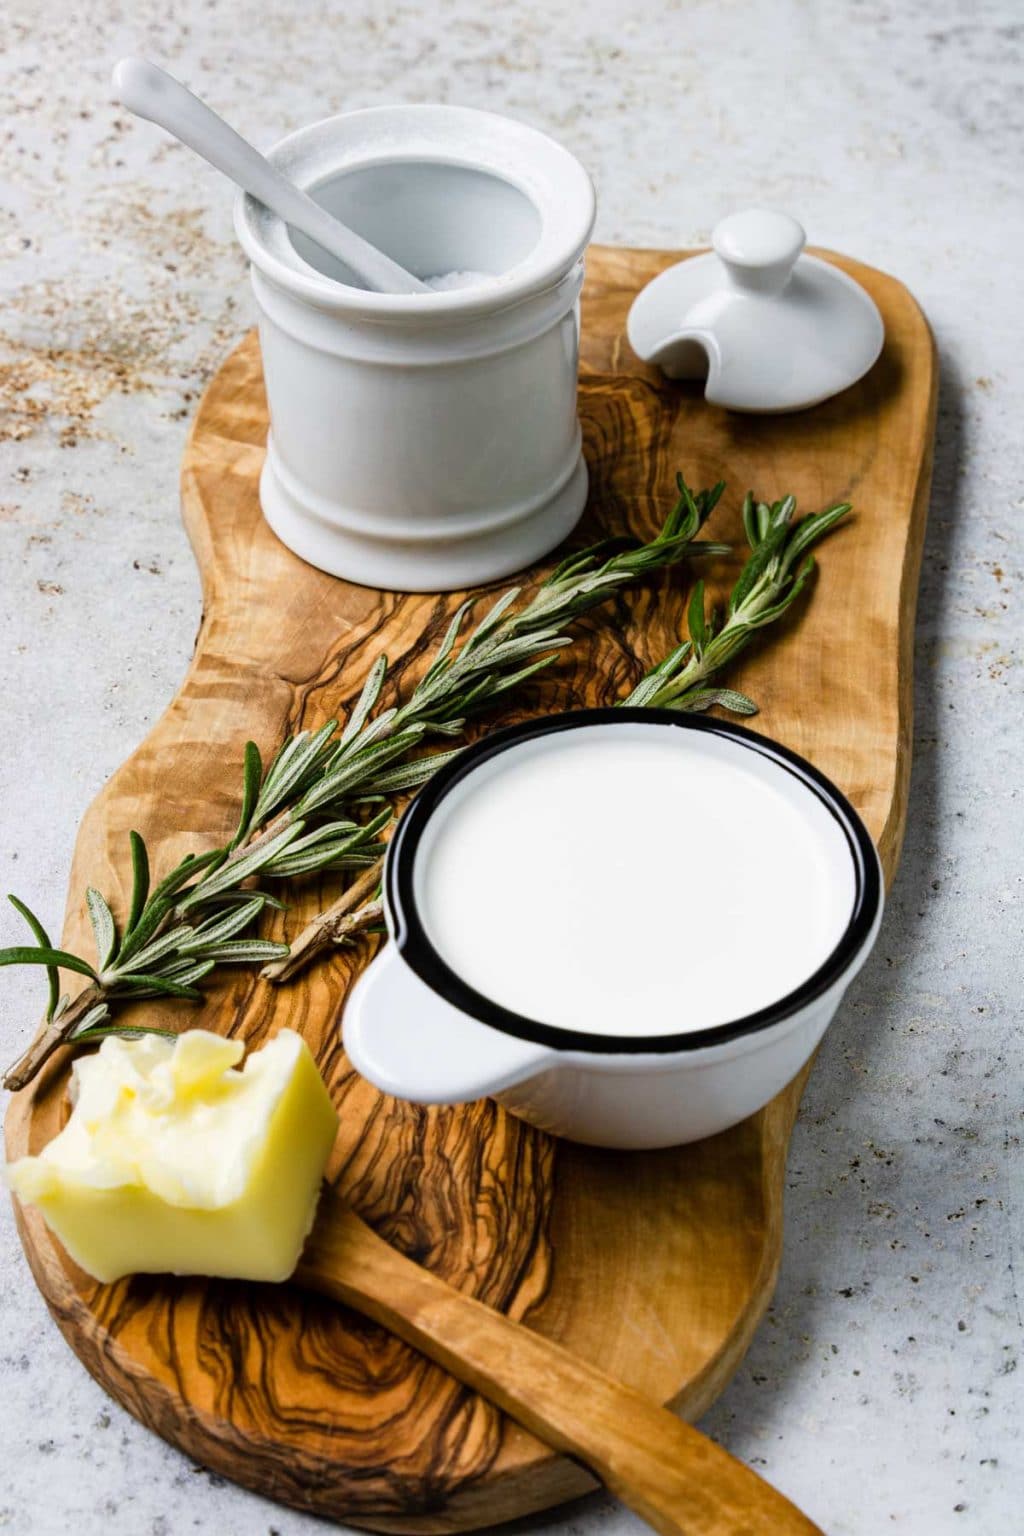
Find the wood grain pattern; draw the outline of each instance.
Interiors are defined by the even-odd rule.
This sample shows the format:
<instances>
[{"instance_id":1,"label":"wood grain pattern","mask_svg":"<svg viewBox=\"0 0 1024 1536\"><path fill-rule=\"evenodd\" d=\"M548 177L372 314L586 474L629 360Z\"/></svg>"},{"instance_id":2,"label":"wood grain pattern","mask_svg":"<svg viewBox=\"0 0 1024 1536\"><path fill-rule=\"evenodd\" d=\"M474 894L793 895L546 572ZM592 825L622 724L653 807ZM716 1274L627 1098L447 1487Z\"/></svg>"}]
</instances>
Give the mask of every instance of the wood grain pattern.
<instances>
[{"instance_id":1,"label":"wood grain pattern","mask_svg":"<svg viewBox=\"0 0 1024 1536\"><path fill-rule=\"evenodd\" d=\"M390 1242L465 1291L552 1337L617 1378L693 1418L704 1410L734 1372L770 1297L780 1253L785 1152L802 1082L741 1127L694 1147L629 1156L554 1143L491 1104L428 1110L384 1098L350 1070L340 1045L337 1019L358 958L339 957L280 990L241 972L222 981L198 1014L162 1004L157 1013L258 1041L285 1024L301 1031L315 1052L343 1117L331 1174L336 1190ZM892 278L841 260L878 300L888 336L880 363L857 388L807 414L773 419L736 416L708 407L695 386L668 384L630 355L623 327L632 294L676 255L594 248L585 291L581 407L593 491L579 540L625 530L651 535L667 508L677 466L697 485L727 477L731 489L714 522L715 536L739 538L738 502L749 484L768 497L792 490L807 510L844 496L855 503L857 518L822 546L820 589L729 677L762 704L757 726L810 757L842 786L867 820L891 877L902 837L909 775L912 633L935 415L935 362L929 330L911 296ZM374 1323L292 1289L140 1279L104 1289L80 1274L31 1211L19 1219L35 1278L70 1343L96 1377L140 1419L206 1465L280 1500L382 1531L437 1533L497 1524L584 1490L591 1480ZM164 867L186 850L227 835L236 815L242 745L249 734L266 750L296 726L314 726L351 703L381 648L393 659L398 687L424 664L459 596L402 596L352 587L302 565L261 522L256 489L266 422L257 345L250 337L229 357L201 403L183 466L183 511L203 576L204 614L195 657L178 694L147 740L106 786L85 817L75 851L64 941L86 943L83 888L91 878L118 903L128 829L142 830ZM689 585L686 571L672 573L580 625L580 640L516 706L519 714L614 699L677 640ZM38 1083L15 1098L7 1123L8 1156L38 1149L58 1127L67 1063L58 1057ZM338 889L329 879L303 888L279 926L290 935ZM711 585L734 573L719 561Z\"/></svg>"},{"instance_id":2,"label":"wood grain pattern","mask_svg":"<svg viewBox=\"0 0 1024 1536\"><path fill-rule=\"evenodd\" d=\"M605 1486L661 1536L824 1536L820 1529L778 1491L696 1429L642 1393L613 1380L588 1360L451 1286L377 1236L350 1207L326 1190L293 1281L358 1308L478 1391L550 1445L588 1466Z\"/></svg>"}]
</instances>

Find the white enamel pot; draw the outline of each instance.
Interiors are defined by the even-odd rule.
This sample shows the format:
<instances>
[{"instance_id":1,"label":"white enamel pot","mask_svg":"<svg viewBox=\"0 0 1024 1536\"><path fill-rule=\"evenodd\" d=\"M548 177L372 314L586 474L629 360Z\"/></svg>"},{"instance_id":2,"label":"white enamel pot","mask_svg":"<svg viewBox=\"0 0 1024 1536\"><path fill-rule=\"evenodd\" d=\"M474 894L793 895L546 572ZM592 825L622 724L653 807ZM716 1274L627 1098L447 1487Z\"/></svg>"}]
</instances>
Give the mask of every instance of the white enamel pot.
<instances>
[{"instance_id":1,"label":"white enamel pot","mask_svg":"<svg viewBox=\"0 0 1024 1536\"><path fill-rule=\"evenodd\" d=\"M309 563L363 585L409 591L451 590L495 580L542 557L568 534L583 510L588 488L576 404L582 258L596 216L593 183L572 154L535 129L493 114L464 108L430 105L371 108L320 121L284 139L267 158L336 217L421 279L466 271L488 274L477 286L409 295L368 292L345 267L246 194L236 201L235 229L251 264L271 424L259 493L265 517L282 541Z\"/></svg>"},{"instance_id":2,"label":"white enamel pot","mask_svg":"<svg viewBox=\"0 0 1024 1536\"><path fill-rule=\"evenodd\" d=\"M513 1112L549 1132L590 1144L621 1148L653 1148L687 1142L718 1133L760 1109L792 1080L813 1053L877 936L883 907L883 885L877 853L863 822L841 792L807 761L768 739L731 723L667 711L619 708L573 712L502 730L480 740L430 780L404 815L388 852L384 888L388 942L353 989L343 1020L345 1049L356 1068L384 1092L423 1103L458 1103L491 1095ZM813 823L827 872L845 891L837 940L821 962L792 989L752 1012L700 1028L652 1034L593 1032L526 1017L486 997L448 964L433 942L423 894L438 831L455 806L515 755L554 749L567 732L578 732L581 745L594 731L630 733L638 740L651 733L685 751L707 753L726 770L737 764L783 796L785 805ZM680 1026L686 1006L685 964L680 966ZM737 932L734 964L744 965L744 936ZM678 943L685 954L685 924Z\"/></svg>"}]
</instances>

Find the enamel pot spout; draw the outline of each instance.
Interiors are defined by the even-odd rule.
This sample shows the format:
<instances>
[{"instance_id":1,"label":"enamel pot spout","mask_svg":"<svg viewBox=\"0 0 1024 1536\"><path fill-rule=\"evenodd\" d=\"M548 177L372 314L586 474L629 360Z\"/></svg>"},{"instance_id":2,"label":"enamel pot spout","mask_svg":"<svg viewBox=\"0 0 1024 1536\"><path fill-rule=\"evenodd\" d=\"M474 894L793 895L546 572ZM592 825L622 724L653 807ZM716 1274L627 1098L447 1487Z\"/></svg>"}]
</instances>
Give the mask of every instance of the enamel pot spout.
<instances>
[{"instance_id":1,"label":"enamel pot spout","mask_svg":"<svg viewBox=\"0 0 1024 1536\"><path fill-rule=\"evenodd\" d=\"M556 1059L556 1053L545 1047L507 1035L474 1020L429 988L405 963L394 944L389 944L374 960L356 984L345 1009L344 1048L356 1069L385 1093L427 1104L461 1103L496 1095L544 1071Z\"/></svg>"}]
</instances>

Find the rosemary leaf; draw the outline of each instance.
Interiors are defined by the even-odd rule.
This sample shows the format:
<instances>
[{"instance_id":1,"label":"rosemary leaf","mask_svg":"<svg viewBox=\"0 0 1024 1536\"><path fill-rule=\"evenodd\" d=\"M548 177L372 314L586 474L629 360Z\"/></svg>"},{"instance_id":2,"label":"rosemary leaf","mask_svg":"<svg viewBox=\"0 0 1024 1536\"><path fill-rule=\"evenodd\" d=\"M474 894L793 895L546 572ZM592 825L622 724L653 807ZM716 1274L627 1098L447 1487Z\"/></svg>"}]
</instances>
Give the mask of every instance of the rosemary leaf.
<instances>
[{"instance_id":1,"label":"rosemary leaf","mask_svg":"<svg viewBox=\"0 0 1024 1536\"><path fill-rule=\"evenodd\" d=\"M97 952L98 967L101 972L111 960L117 947L117 931L113 916L107 903L101 893L91 886L85 894Z\"/></svg>"},{"instance_id":2,"label":"rosemary leaf","mask_svg":"<svg viewBox=\"0 0 1024 1536\"><path fill-rule=\"evenodd\" d=\"M150 874L148 854L144 840L138 832L132 830L129 835L130 851L133 877L132 890L128 913L125 923L125 939L129 936L137 925L145 908L149 892Z\"/></svg>"},{"instance_id":3,"label":"rosemary leaf","mask_svg":"<svg viewBox=\"0 0 1024 1536\"><path fill-rule=\"evenodd\" d=\"M695 653L699 658L709 637L705 614L705 586L703 580L699 580L694 587L688 607L688 628Z\"/></svg>"},{"instance_id":4,"label":"rosemary leaf","mask_svg":"<svg viewBox=\"0 0 1024 1536\"><path fill-rule=\"evenodd\" d=\"M239 853L233 863L227 862L186 893L176 904L176 911L181 915L231 886L236 886L244 879L258 872L301 833L304 825L303 821L295 821L267 840Z\"/></svg>"},{"instance_id":5,"label":"rosemary leaf","mask_svg":"<svg viewBox=\"0 0 1024 1536\"><path fill-rule=\"evenodd\" d=\"M112 974L116 975L120 969L124 973L133 972L144 972L155 966L169 954L176 952L181 944L192 935L193 929L188 925L182 924L165 932L128 956L120 955Z\"/></svg>"},{"instance_id":6,"label":"rosemary leaf","mask_svg":"<svg viewBox=\"0 0 1024 1536\"><path fill-rule=\"evenodd\" d=\"M696 689L687 694L685 707L687 712L703 712L716 705L742 716L749 716L757 713L757 706L748 696L734 690L724 688Z\"/></svg>"},{"instance_id":7,"label":"rosemary leaf","mask_svg":"<svg viewBox=\"0 0 1024 1536\"><path fill-rule=\"evenodd\" d=\"M48 968L61 967L89 977L96 981L97 974L93 967L83 959L67 951L40 945L39 947L17 946L0 949L0 966L16 964L42 964Z\"/></svg>"},{"instance_id":8,"label":"rosemary leaf","mask_svg":"<svg viewBox=\"0 0 1024 1536\"><path fill-rule=\"evenodd\" d=\"M202 979L214 969L216 961L205 957L188 956L177 960L162 967L159 974L169 980L184 986L189 986Z\"/></svg>"},{"instance_id":9,"label":"rosemary leaf","mask_svg":"<svg viewBox=\"0 0 1024 1536\"><path fill-rule=\"evenodd\" d=\"M310 783L316 779L318 766L331 752L331 741L338 724L337 720L330 720L316 732L302 732L292 738L266 777L258 797L252 819L257 823L263 823L276 811L295 800Z\"/></svg>"},{"instance_id":10,"label":"rosemary leaf","mask_svg":"<svg viewBox=\"0 0 1024 1536\"><path fill-rule=\"evenodd\" d=\"M80 1023L74 1030L73 1038L80 1040L88 1031L96 1028L108 1018L110 1014L109 1004L101 1002L96 1004L85 1013Z\"/></svg>"},{"instance_id":11,"label":"rosemary leaf","mask_svg":"<svg viewBox=\"0 0 1024 1536\"><path fill-rule=\"evenodd\" d=\"M120 974L108 995L112 997L122 994L138 997L164 995L195 1001L202 1000L202 993L194 987L155 973L137 974ZM204 975L216 963L210 960Z\"/></svg>"},{"instance_id":12,"label":"rosemary leaf","mask_svg":"<svg viewBox=\"0 0 1024 1536\"><path fill-rule=\"evenodd\" d=\"M362 729L380 694L387 674L388 664L386 655L381 655L374 662L358 700L339 739L339 748L344 748Z\"/></svg>"},{"instance_id":13,"label":"rosemary leaf","mask_svg":"<svg viewBox=\"0 0 1024 1536\"><path fill-rule=\"evenodd\" d=\"M219 910L209 918L195 926L179 945L181 954L189 953L199 945L216 944L236 936L252 921L257 917L266 904L266 898L259 893L249 899L229 908L226 912Z\"/></svg>"},{"instance_id":14,"label":"rosemary leaf","mask_svg":"<svg viewBox=\"0 0 1024 1536\"><path fill-rule=\"evenodd\" d=\"M239 939L235 941L206 946L198 946L190 952L197 961L208 961L208 970L219 964L248 963L258 963L281 958L289 953L289 945L268 940L252 939ZM180 975L176 984L180 986Z\"/></svg>"},{"instance_id":15,"label":"rosemary leaf","mask_svg":"<svg viewBox=\"0 0 1024 1536\"><path fill-rule=\"evenodd\" d=\"M42 924L29 907L13 894L9 894L8 899L29 927L41 949L52 950L51 940ZM52 1020L59 1006L60 999L59 988L59 974L56 965L47 965L48 989L48 1002L45 1016L48 1021Z\"/></svg>"},{"instance_id":16,"label":"rosemary leaf","mask_svg":"<svg viewBox=\"0 0 1024 1536\"><path fill-rule=\"evenodd\" d=\"M90 1027L76 1030L69 1039L76 1046L91 1044L106 1038L113 1037L133 1040L142 1038L144 1035L151 1034L172 1040L177 1037L176 1032L150 1025L127 1025L110 1023L96 1023Z\"/></svg>"},{"instance_id":17,"label":"rosemary leaf","mask_svg":"<svg viewBox=\"0 0 1024 1536\"><path fill-rule=\"evenodd\" d=\"M244 840L250 828L259 794L262 777L262 759L257 745L250 740L246 744L243 757L243 798L236 832L228 849L233 850Z\"/></svg>"},{"instance_id":18,"label":"rosemary leaf","mask_svg":"<svg viewBox=\"0 0 1024 1536\"><path fill-rule=\"evenodd\" d=\"M154 895L147 903L136 925L123 939L118 958L120 965L125 966L129 960L134 960L147 946L150 941L173 911L173 899L169 896Z\"/></svg>"},{"instance_id":19,"label":"rosemary leaf","mask_svg":"<svg viewBox=\"0 0 1024 1536\"><path fill-rule=\"evenodd\" d=\"M405 792L418 787L448 762L461 755L461 747L450 751L432 753L384 772L377 776L375 786L377 793L388 795Z\"/></svg>"},{"instance_id":20,"label":"rosemary leaf","mask_svg":"<svg viewBox=\"0 0 1024 1536\"><path fill-rule=\"evenodd\" d=\"M750 548L755 550L760 540L760 533L757 515L757 510L752 491L747 491L742 508L742 519L746 538Z\"/></svg>"}]
</instances>

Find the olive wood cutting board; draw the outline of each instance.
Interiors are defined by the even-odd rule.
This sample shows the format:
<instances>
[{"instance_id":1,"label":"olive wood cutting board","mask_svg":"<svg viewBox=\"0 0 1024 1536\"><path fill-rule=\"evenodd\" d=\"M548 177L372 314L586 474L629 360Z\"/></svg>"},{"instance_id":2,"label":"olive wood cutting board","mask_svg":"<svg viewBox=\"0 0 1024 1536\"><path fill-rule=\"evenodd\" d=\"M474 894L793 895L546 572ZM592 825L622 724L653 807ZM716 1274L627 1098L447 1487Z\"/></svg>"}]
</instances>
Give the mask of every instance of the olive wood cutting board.
<instances>
[{"instance_id":1,"label":"olive wood cutting board","mask_svg":"<svg viewBox=\"0 0 1024 1536\"><path fill-rule=\"evenodd\" d=\"M390 1242L454 1284L565 1345L614 1376L695 1419L731 1378L771 1297L781 1250L784 1160L804 1078L745 1124L701 1144L652 1153L606 1152L554 1141L488 1102L428 1110L382 1096L347 1065L338 1027L346 992L375 939L277 988L242 970L229 971L200 1008L160 1004L160 1022L208 1027L258 1044L283 1025L299 1030L315 1053L342 1117L330 1175L338 1191ZM627 531L650 538L671 505L677 467L693 486L729 481L708 535L740 542L739 504L748 486L768 500L793 491L804 511L849 498L856 515L823 544L815 587L725 678L761 704L754 726L808 756L840 785L867 820L891 879L900 849L909 783L913 625L935 423L936 367L930 330L910 294L890 276L835 257L879 302L888 336L881 360L859 385L812 411L782 417L739 416L706 405L698 385L668 383L632 355L624 334L631 297L679 254L593 247L584 296L580 402L592 495L575 543ZM587 1490L591 1478L364 1317L292 1288L147 1278L100 1287L74 1267L33 1210L18 1216L31 1270L68 1341L94 1376L142 1422L215 1471L281 1501L384 1532L447 1532L495 1525ZM159 867L230 835L238 813L243 743L251 735L267 755L285 734L347 712L380 651L390 656L399 690L422 670L461 595L394 595L335 581L290 555L261 520L257 491L267 420L257 341L250 335L225 362L201 401L184 459L183 515L203 577L204 611L194 658L178 694L144 743L103 789L85 816L74 857L64 943L88 944L83 888L94 882L123 910L128 829L141 830ZM661 575L578 624L579 639L504 717L616 700L681 637L692 567ZM8 1156L39 1150L59 1127L68 1061L58 1057L37 1084L16 1095L7 1119ZM296 888L274 931L292 935L340 889L331 877ZM717 591L736 574L740 553L707 569ZM679 871L680 933L694 871Z\"/></svg>"}]
</instances>

